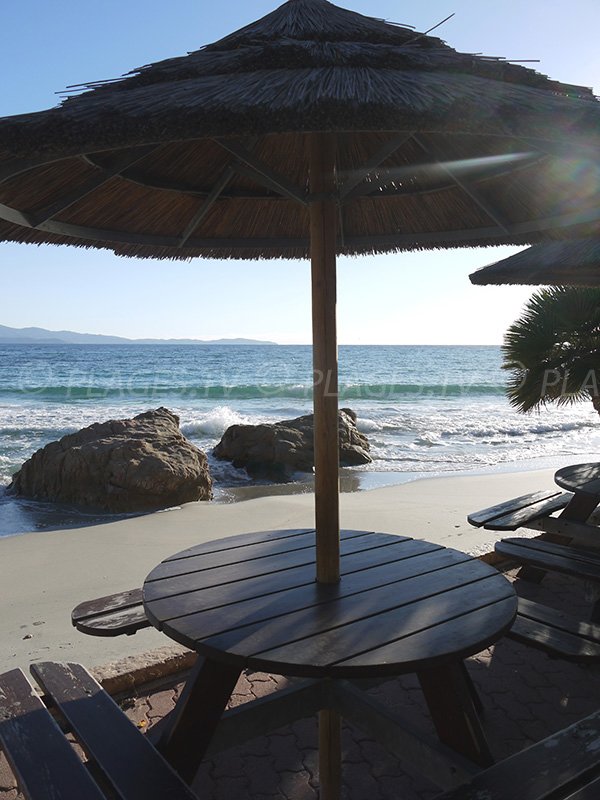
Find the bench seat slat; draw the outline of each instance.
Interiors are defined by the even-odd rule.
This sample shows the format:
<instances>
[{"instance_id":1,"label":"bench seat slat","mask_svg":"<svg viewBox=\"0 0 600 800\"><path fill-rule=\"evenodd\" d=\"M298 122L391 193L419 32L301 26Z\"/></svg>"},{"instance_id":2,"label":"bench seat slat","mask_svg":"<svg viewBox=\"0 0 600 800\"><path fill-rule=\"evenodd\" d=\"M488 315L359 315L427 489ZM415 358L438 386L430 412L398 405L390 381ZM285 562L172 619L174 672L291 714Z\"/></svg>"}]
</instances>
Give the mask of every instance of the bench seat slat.
<instances>
[{"instance_id":1,"label":"bench seat slat","mask_svg":"<svg viewBox=\"0 0 600 800\"><path fill-rule=\"evenodd\" d=\"M564 612L524 598L518 598L518 612L521 616L544 623L571 634L600 644L600 625L577 619Z\"/></svg>"},{"instance_id":2,"label":"bench seat slat","mask_svg":"<svg viewBox=\"0 0 600 800\"><path fill-rule=\"evenodd\" d=\"M68 741L42 702L36 695L30 681L19 668L0 675L0 747L4 752L25 797L37 800L68 800L73 799L104 800L104 796L100 791Z\"/></svg>"},{"instance_id":3,"label":"bench seat slat","mask_svg":"<svg viewBox=\"0 0 600 800\"><path fill-rule=\"evenodd\" d=\"M600 776L592 780L591 782L567 795L563 800L597 800L600 796Z\"/></svg>"},{"instance_id":4,"label":"bench seat slat","mask_svg":"<svg viewBox=\"0 0 600 800\"><path fill-rule=\"evenodd\" d=\"M543 502L564 494L564 493L558 490L548 490L531 493L508 500L494 506L474 512L467 517L469 523L476 527L481 527L495 519L506 515L515 511L528 508L537 503Z\"/></svg>"},{"instance_id":5,"label":"bench seat slat","mask_svg":"<svg viewBox=\"0 0 600 800\"><path fill-rule=\"evenodd\" d=\"M61 714L65 717L80 743L98 765L119 795L124 800L197 800L167 763L161 758L152 745L135 727L89 673L80 664L62 664L47 662L32 665L32 672L36 680L54 700Z\"/></svg>"},{"instance_id":6,"label":"bench seat slat","mask_svg":"<svg viewBox=\"0 0 600 800\"><path fill-rule=\"evenodd\" d=\"M516 537L503 539L495 545L495 551L520 563L524 563L554 571L600 582L600 559L597 554L589 555L583 551L548 543L537 539L533 540Z\"/></svg>"},{"instance_id":7,"label":"bench seat slat","mask_svg":"<svg viewBox=\"0 0 600 800\"><path fill-rule=\"evenodd\" d=\"M542 650L576 662L595 661L600 661L600 642L595 643L587 639L524 616L518 615L509 632L509 637Z\"/></svg>"},{"instance_id":8,"label":"bench seat slat","mask_svg":"<svg viewBox=\"0 0 600 800\"><path fill-rule=\"evenodd\" d=\"M72 623L75 627L78 622L92 618L98 615L113 611L118 611L143 604L142 603L142 591L140 587L134 589L125 591L83 602L78 605L73 609L71 615Z\"/></svg>"},{"instance_id":9,"label":"bench seat slat","mask_svg":"<svg viewBox=\"0 0 600 800\"><path fill-rule=\"evenodd\" d=\"M113 612L79 621L75 624L78 630L89 635L112 637L124 634L131 635L144 628L151 627L142 605L135 607Z\"/></svg>"},{"instance_id":10,"label":"bench seat slat","mask_svg":"<svg viewBox=\"0 0 600 800\"><path fill-rule=\"evenodd\" d=\"M520 543L523 547L535 550L540 550L546 553L570 558L574 560L580 560L586 562L600 564L600 550L589 549L559 544L539 538L506 537L503 541Z\"/></svg>"},{"instance_id":11,"label":"bench seat slat","mask_svg":"<svg viewBox=\"0 0 600 800\"><path fill-rule=\"evenodd\" d=\"M597 777L600 773L600 710L593 714L478 774L466 784L439 796L435 800L512 800L516 797L522 800L590 800L599 796L593 793L586 795L582 788L579 794L574 794L574 785L585 786L597 790Z\"/></svg>"},{"instance_id":12,"label":"bench seat slat","mask_svg":"<svg viewBox=\"0 0 600 800\"><path fill-rule=\"evenodd\" d=\"M541 501L533 504L527 508L515 510L502 516L497 517L491 521L484 524L484 529L489 530L512 531L529 523L536 520L549 515L565 508L572 498L572 494L566 493L562 493L546 501Z\"/></svg>"}]
</instances>

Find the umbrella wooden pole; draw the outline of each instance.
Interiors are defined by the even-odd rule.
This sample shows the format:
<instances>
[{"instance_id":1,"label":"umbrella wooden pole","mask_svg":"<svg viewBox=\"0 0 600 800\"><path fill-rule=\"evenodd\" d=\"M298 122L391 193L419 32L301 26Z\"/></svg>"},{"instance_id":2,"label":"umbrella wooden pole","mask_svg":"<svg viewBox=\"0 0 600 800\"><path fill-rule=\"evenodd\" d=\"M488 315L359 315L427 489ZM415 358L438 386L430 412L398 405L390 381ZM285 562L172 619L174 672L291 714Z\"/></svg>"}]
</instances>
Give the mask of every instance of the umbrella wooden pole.
<instances>
[{"instance_id":1,"label":"umbrella wooden pole","mask_svg":"<svg viewBox=\"0 0 600 800\"><path fill-rule=\"evenodd\" d=\"M317 581L325 583L339 582L339 455L338 432L338 374L336 312L336 241L337 205L334 197L336 141L334 134L310 134L310 191L318 197L310 205L313 345L313 359L314 381L313 387L314 421L316 547Z\"/></svg>"},{"instance_id":2,"label":"umbrella wooden pole","mask_svg":"<svg viewBox=\"0 0 600 800\"><path fill-rule=\"evenodd\" d=\"M336 310L336 245L337 205L334 198L336 142L333 134L311 134L310 139L310 194L319 196L310 206L313 334L315 493L317 581L324 583L337 583L340 577L339 554L339 454L338 431L338 372ZM319 754L320 800L339 800L341 789L341 716L331 708L319 711Z\"/></svg>"}]
</instances>

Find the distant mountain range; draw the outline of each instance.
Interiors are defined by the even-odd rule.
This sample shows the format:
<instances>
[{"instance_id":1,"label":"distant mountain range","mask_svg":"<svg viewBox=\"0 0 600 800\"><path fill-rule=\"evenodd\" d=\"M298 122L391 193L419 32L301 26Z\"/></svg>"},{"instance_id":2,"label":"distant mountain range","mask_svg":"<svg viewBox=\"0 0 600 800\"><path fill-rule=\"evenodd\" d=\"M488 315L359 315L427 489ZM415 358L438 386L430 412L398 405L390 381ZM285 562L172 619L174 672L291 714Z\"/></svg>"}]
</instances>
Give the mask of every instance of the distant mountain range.
<instances>
[{"instance_id":1,"label":"distant mountain range","mask_svg":"<svg viewBox=\"0 0 600 800\"><path fill-rule=\"evenodd\" d=\"M113 344L168 345L275 345L275 342L241 338L207 340L185 339L131 339L107 335L78 333L70 331L52 331L36 327L16 328L0 325L0 344Z\"/></svg>"}]
</instances>

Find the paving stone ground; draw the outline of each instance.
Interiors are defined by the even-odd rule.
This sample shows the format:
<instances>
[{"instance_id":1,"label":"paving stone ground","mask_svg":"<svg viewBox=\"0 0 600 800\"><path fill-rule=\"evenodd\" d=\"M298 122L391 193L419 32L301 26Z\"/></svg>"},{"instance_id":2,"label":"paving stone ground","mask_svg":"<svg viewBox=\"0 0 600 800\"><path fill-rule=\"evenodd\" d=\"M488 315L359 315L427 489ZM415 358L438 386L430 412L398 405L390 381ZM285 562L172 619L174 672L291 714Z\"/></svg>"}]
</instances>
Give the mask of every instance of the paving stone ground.
<instances>
[{"instance_id":1,"label":"paving stone ground","mask_svg":"<svg viewBox=\"0 0 600 800\"><path fill-rule=\"evenodd\" d=\"M467 667L484 703L484 726L495 759L501 759L586 716L600 707L600 665L582 666L551 658L540 652L505 638L496 645L470 658ZM314 800L318 799L317 727L315 718L308 718L224 752L202 764L193 787L202 800ZM376 742L354 727L343 725L343 800L430 800L440 791L423 776L416 774L386 751L384 744ZM506 574L514 581L519 594L543 602L585 619L589 609L583 585L569 577L547 576L539 586L518 579L513 571ZM389 681L369 691L372 695L411 719L411 724L434 736L433 731L416 678L410 675ZM181 687L177 686L146 693L125 702L126 712L142 731L147 730L173 707ZM269 693L286 684L286 678L250 672L240 678L230 705L236 705ZM0 800L20 800L15 783L4 759L0 755Z\"/></svg>"}]
</instances>

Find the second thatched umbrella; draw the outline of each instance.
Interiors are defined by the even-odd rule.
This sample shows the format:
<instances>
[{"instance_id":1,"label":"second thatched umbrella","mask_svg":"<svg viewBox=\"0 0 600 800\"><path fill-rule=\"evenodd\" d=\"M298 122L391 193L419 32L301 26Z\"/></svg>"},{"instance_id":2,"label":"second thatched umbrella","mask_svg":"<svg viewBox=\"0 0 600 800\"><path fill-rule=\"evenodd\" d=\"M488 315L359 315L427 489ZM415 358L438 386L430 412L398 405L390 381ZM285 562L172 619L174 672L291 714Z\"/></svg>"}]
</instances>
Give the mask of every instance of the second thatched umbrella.
<instances>
[{"instance_id":1,"label":"second thatched umbrella","mask_svg":"<svg viewBox=\"0 0 600 800\"><path fill-rule=\"evenodd\" d=\"M323 0L290 0L266 17L196 52L139 69L125 78L88 86L54 110L0 120L0 240L107 248L123 256L163 258L312 258L317 572L320 581L339 580L339 543L337 415L336 255L462 246L537 243L567 229L570 235L594 235L600 226L600 191L596 183L584 194L568 167L594 162L600 143L600 106L590 90L561 84L506 60L458 53L439 39L339 8Z\"/></svg>"},{"instance_id":2,"label":"second thatched umbrella","mask_svg":"<svg viewBox=\"0 0 600 800\"><path fill-rule=\"evenodd\" d=\"M472 283L476 285L499 285L503 284L530 285L575 286L589 287L600 286L600 236L581 239L550 242L532 247L515 255L481 268L469 276Z\"/></svg>"}]
</instances>

